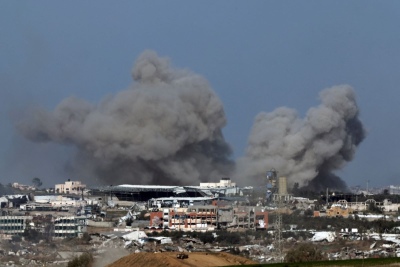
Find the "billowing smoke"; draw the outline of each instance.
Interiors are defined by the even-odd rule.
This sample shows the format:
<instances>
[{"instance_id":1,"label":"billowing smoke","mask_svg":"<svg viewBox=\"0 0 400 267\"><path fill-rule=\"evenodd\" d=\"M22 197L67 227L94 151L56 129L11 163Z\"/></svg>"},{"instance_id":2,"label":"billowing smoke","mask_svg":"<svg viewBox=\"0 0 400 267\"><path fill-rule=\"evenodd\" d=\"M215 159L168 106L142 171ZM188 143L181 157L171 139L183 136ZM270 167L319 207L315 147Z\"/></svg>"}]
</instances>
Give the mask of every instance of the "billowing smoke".
<instances>
[{"instance_id":1,"label":"billowing smoke","mask_svg":"<svg viewBox=\"0 0 400 267\"><path fill-rule=\"evenodd\" d=\"M75 97L66 98L52 111L41 109L31 110L30 115L17 123L17 129L26 137L35 142L54 142L73 146L77 148L77 153L68 168L73 173L100 178L103 183L178 184L195 184L200 181L215 180L224 175L229 175L234 165L230 159L231 153L230 147L223 138L221 130L226 125L226 119L221 102L204 78L189 71L171 68L167 58L160 58L154 51L145 51L138 59L131 74L135 82L130 88L105 99L99 104L92 104Z\"/></svg>"},{"instance_id":2,"label":"billowing smoke","mask_svg":"<svg viewBox=\"0 0 400 267\"><path fill-rule=\"evenodd\" d=\"M106 183L171 184L192 185L202 181L217 180L223 176L233 175L235 165L231 160L231 151L221 132L226 123L226 119L222 104L205 79L189 71L171 68L167 58L160 58L155 52L145 51L138 59L133 68L132 75L134 82L128 89L106 98L98 104L93 104L74 97L66 98L52 111L37 109L29 112L30 115L17 123L17 129L27 138L35 142L52 142L76 147L76 154L68 163L66 169L80 179ZM347 184L333 173L342 167L353 158L356 148L364 138L365 131L358 117L358 110L353 89L346 85L325 89L320 93L321 103L318 107L311 108L304 119L300 118L295 110L284 107L279 108L270 113L261 113L257 116L248 141L248 148L244 157L237 161L234 178L240 183L248 185L250 181L263 180L267 170L274 168L279 171L279 175L287 176L289 184L297 182L302 186L308 186L318 190L325 187L343 189Z\"/></svg>"},{"instance_id":3,"label":"billowing smoke","mask_svg":"<svg viewBox=\"0 0 400 267\"><path fill-rule=\"evenodd\" d=\"M313 189L318 190L328 188L344 189L347 184L332 172L342 167L353 158L356 148L365 137L365 131L362 124L358 118L359 111L357 106L353 89L347 85L342 85L323 90L320 94L321 104L317 107L310 108L304 119L300 118L295 110L284 107L279 108L270 113L261 113L257 116L248 141L248 146L245 156L238 160L237 177L249 177L255 180L265 178L265 172L274 167L279 172L279 176L287 176L289 185L297 182L301 186L308 186Z\"/></svg>"}]
</instances>

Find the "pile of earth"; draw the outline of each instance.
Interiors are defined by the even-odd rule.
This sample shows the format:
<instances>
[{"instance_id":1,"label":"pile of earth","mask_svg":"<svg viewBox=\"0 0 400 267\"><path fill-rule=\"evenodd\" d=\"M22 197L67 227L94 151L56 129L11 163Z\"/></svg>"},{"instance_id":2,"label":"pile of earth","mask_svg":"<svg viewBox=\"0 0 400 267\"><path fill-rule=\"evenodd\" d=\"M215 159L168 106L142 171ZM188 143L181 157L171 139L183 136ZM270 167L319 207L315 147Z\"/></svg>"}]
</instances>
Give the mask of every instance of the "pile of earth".
<instances>
[{"instance_id":1,"label":"pile of earth","mask_svg":"<svg viewBox=\"0 0 400 267\"><path fill-rule=\"evenodd\" d=\"M181 259L177 259L177 252L165 252L161 253L137 253L131 254L120 259L111 264L107 265L107 267L130 267L134 266L147 267L164 267L168 266L173 267L183 267L188 266L192 267L209 266L207 267L216 266L245 265L258 263L246 258L222 252L216 253L196 252L186 253L189 258Z\"/></svg>"}]
</instances>

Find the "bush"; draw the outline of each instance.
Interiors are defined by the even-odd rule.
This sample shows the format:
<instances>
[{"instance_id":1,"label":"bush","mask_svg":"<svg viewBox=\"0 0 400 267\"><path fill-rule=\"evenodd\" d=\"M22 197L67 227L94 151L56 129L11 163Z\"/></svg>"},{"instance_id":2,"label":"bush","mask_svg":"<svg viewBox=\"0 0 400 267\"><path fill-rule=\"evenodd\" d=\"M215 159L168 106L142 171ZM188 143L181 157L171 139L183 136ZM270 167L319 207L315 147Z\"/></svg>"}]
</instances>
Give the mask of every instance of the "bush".
<instances>
[{"instance_id":1,"label":"bush","mask_svg":"<svg viewBox=\"0 0 400 267\"><path fill-rule=\"evenodd\" d=\"M32 229L26 229L24 232L23 236L24 236L26 241L29 241L34 243L38 243L42 238L42 234L36 230Z\"/></svg>"},{"instance_id":2,"label":"bush","mask_svg":"<svg viewBox=\"0 0 400 267\"><path fill-rule=\"evenodd\" d=\"M288 251L286 256L285 258L285 262L292 263L298 262L319 261L324 260L326 259L322 252L317 246L310 243L304 243Z\"/></svg>"},{"instance_id":3,"label":"bush","mask_svg":"<svg viewBox=\"0 0 400 267\"><path fill-rule=\"evenodd\" d=\"M230 245L235 244L239 244L241 240L241 236L240 233L234 232L221 231L219 232L218 233L218 237L217 235L216 241L224 244Z\"/></svg>"},{"instance_id":4,"label":"bush","mask_svg":"<svg viewBox=\"0 0 400 267\"><path fill-rule=\"evenodd\" d=\"M67 267L91 267L93 263L94 260L92 255L88 253L85 253L78 257L75 257L73 260L69 261Z\"/></svg>"},{"instance_id":5,"label":"bush","mask_svg":"<svg viewBox=\"0 0 400 267\"><path fill-rule=\"evenodd\" d=\"M21 242L22 240L21 236L15 235L14 234L11 238L12 241L15 242Z\"/></svg>"},{"instance_id":6,"label":"bush","mask_svg":"<svg viewBox=\"0 0 400 267\"><path fill-rule=\"evenodd\" d=\"M84 234L83 232L83 235L81 239L84 244L89 244L89 243L91 240L91 238L89 234L85 232Z\"/></svg>"},{"instance_id":7,"label":"bush","mask_svg":"<svg viewBox=\"0 0 400 267\"><path fill-rule=\"evenodd\" d=\"M209 232L203 232L205 233L200 233L198 234L198 238L204 243L212 243L214 240L215 239L213 233Z\"/></svg>"}]
</instances>

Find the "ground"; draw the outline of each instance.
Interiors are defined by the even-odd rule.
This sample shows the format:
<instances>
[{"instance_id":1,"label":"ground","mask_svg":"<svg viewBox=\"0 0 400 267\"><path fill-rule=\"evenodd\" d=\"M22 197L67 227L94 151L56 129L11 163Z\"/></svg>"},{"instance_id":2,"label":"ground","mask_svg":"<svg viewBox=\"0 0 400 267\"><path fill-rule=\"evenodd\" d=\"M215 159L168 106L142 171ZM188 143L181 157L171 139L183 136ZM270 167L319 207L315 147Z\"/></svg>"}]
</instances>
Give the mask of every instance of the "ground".
<instances>
[{"instance_id":1,"label":"ground","mask_svg":"<svg viewBox=\"0 0 400 267\"><path fill-rule=\"evenodd\" d=\"M131 267L135 266L146 267L182 267L186 266L195 267L205 266L203 267L219 266L223 266L247 264L254 264L258 263L243 257L237 256L227 253L214 253L198 252L186 253L190 256L186 259L177 259L176 256L179 252L164 252L162 253L134 253L122 258L111 264L106 267Z\"/></svg>"}]
</instances>

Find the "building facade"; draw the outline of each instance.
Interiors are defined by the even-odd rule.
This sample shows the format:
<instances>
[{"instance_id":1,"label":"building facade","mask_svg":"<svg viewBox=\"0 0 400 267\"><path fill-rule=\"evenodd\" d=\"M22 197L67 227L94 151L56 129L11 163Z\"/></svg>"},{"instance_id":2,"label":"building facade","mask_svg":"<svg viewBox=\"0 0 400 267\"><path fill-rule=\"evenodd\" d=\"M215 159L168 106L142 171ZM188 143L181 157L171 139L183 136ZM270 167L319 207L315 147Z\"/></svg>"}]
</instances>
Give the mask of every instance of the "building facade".
<instances>
[{"instance_id":1,"label":"building facade","mask_svg":"<svg viewBox=\"0 0 400 267\"><path fill-rule=\"evenodd\" d=\"M28 221L32 220L32 216L0 216L0 233L4 234L17 235L22 235L24 232L26 228L27 224Z\"/></svg>"},{"instance_id":2,"label":"building facade","mask_svg":"<svg viewBox=\"0 0 400 267\"><path fill-rule=\"evenodd\" d=\"M55 219L54 224L54 236L57 237L63 238L68 237L72 238L75 237L82 237L83 233L87 232L87 218L83 216L72 216L70 217L62 217Z\"/></svg>"},{"instance_id":3,"label":"building facade","mask_svg":"<svg viewBox=\"0 0 400 267\"><path fill-rule=\"evenodd\" d=\"M219 181L221 182L214 183L212 182L208 182L200 183L200 187L211 188L231 187L236 187L236 183L231 181L230 178L223 178Z\"/></svg>"},{"instance_id":4,"label":"building facade","mask_svg":"<svg viewBox=\"0 0 400 267\"><path fill-rule=\"evenodd\" d=\"M155 228L168 227L178 230L189 231L214 230L215 229L242 228L263 230L268 228L268 212L261 210L256 210L257 207L241 207L225 206L221 207L213 205L201 205L197 206L192 206L185 208L166 208L161 211L150 212L150 227L157 227Z\"/></svg>"},{"instance_id":5,"label":"building facade","mask_svg":"<svg viewBox=\"0 0 400 267\"><path fill-rule=\"evenodd\" d=\"M78 194L76 195L82 194L83 190L87 189L86 188L86 185L81 183L81 181L72 181L68 180L63 184L56 184L55 187L55 191L56 193L67 194Z\"/></svg>"}]
</instances>

